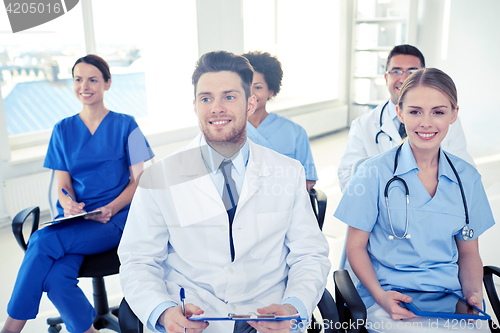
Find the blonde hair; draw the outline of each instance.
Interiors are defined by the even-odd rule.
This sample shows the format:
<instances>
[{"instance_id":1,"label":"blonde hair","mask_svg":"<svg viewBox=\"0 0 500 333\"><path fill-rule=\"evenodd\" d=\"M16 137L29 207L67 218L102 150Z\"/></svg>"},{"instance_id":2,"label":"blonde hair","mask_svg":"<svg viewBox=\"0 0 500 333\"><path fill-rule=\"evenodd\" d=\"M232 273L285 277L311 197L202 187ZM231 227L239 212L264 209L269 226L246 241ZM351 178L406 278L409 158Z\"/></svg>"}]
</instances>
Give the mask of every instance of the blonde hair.
<instances>
[{"instance_id":1,"label":"blonde hair","mask_svg":"<svg viewBox=\"0 0 500 333\"><path fill-rule=\"evenodd\" d=\"M457 90L452 78L442 71L436 68L424 68L419 70L418 70L411 75L404 81L400 94L398 102L399 107L402 108L403 106L404 97L408 91L420 86L426 86L438 90L446 96L450 102L453 110L457 107Z\"/></svg>"}]
</instances>

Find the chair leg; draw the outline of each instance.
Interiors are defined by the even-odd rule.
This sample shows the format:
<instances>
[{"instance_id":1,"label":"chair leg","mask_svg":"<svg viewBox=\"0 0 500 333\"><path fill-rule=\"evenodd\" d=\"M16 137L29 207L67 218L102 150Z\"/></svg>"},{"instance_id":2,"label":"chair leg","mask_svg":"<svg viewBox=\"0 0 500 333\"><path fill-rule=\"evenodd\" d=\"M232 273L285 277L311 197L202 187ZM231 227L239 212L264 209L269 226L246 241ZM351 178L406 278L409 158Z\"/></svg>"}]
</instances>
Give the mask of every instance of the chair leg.
<instances>
[{"instance_id":1,"label":"chair leg","mask_svg":"<svg viewBox=\"0 0 500 333\"><path fill-rule=\"evenodd\" d=\"M105 287L104 278L102 277L93 277L92 279L93 287L93 291L94 307L96 311L98 316L103 315L109 313L109 308L107 299L107 295Z\"/></svg>"},{"instance_id":2,"label":"chair leg","mask_svg":"<svg viewBox=\"0 0 500 333\"><path fill-rule=\"evenodd\" d=\"M117 316L113 315L109 308L105 286L104 277L92 277L93 289L94 305L97 315L94 321L94 327L99 330L99 329L106 328L118 332L120 332L118 320Z\"/></svg>"},{"instance_id":3,"label":"chair leg","mask_svg":"<svg viewBox=\"0 0 500 333\"><path fill-rule=\"evenodd\" d=\"M110 308L110 312L117 317L119 316L119 306L115 306L115 307Z\"/></svg>"},{"instance_id":4,"label":"chair leg","mask_svg":"<svg viewBox=\"0 0 500 333\"><path fill-rule=\"evenodd\" d=\"M61 331L62 327L61 325L63 322L60 316L55 318L48 318L47 321L48 326L49 324L48 332L51 333L57 333Z\"/></svg>"},{"instance_id":5,"label":"chair leg","mask_svg":"<svg viewBox=\"0 0 500 333\"><path fill-rule=\"evenodd\" d=\"M94 321L94 327L98 330L105 328L116 332L120 332L119 324L118 319L117 317L110 313L102 315L97 315Z\"/></svg>"}]
</instances>

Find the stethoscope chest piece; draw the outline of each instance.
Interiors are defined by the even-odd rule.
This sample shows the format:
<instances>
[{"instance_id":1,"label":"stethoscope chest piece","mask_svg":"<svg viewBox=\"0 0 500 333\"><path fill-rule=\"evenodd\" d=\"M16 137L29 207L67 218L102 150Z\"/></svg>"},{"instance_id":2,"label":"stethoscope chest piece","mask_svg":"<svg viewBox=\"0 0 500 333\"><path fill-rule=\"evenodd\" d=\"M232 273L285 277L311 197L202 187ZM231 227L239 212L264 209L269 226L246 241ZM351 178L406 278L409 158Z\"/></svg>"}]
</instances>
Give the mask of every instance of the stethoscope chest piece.
<instances>
[{"instance_id":1,"label":"stethoscope chest piece","mask_svg":"<svg viewBox=\"0 0 500 333\"><path fill-rule=\"evenodd\" d=\"M466 224L462 229L462 236L464 240L466 240L473 237L474 233L473 229L470 229L468 225Z\"/></svg>"}]
</instances>

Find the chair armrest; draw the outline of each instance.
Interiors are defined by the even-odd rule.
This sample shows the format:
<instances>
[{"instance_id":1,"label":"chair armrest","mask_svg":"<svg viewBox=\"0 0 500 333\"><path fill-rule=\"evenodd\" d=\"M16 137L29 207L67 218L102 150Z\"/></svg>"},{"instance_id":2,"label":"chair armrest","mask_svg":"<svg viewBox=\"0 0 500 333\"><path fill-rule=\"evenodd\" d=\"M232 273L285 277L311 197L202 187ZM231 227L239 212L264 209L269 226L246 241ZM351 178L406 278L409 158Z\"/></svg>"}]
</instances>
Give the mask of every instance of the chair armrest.
<instances>
[{"instance_id":1,"label":"chair armrest","mask_svg":"<svg viewBox=\"0 0 500 333\"><path fill-rule=\"evenodd\" d=\"M364 329L364 325L366 324L367 313L366 308L353 283L347 270L338 270L334 272L334 279L336 299L338 312L341 323L350 322L347 327L352 328L348 331L351 333L357 333ZM346 307L349 312L346 313ZM348 318L348 313L351 316ZM353 325L349 324L353 322Z\"/></svg>"},{"instance_id":2,"label":"chair armrest","mask_svg":"<svg viewBox=\"0 0 500 333\"><path fill-rule=\"evenodd\" d=\"M488 298L498 321L500 322L500 302L493 280L493 274L500 277L500 268L493 266L484 266L483 271L484 274L483 277L484 284Z\"/></svg>"},{"instance_id":3,"label":"chair armrest","mask_svg":"<svg viewBox=\"0 0 500 333\"><path fill-rule=\"evenodd\" d=\"M39 207L35 206L27 208L17 214L14 218L12 222L12 229L15 237L18 243L25 252L27 248L27 243L24 238L23 231L23 227L24 223L31 214L33 216L32 225L32 229L30 235L34 233L38 228L39 225L40 211Z\"/></svg>"},{"instance_id":4,"label":"chair armrest","mask_svg":"<svg viewBox=\"0 0 500 333\"><path fill-rule=\"evenodd\" d=\"M119 312L118 318L119 316L120 332L123 333L143 333L143 325L129 306L124 297L120 303Z\"/></svg>"},{"instance_id":5,"label":"chair armrest","mask_svg":"<svg viewBox=\"0 0 500 333\"><path fill-rule=\"evenodd\" d=\"M327 197L325 193L322 191L318 189L312 188L309 192L309 194L314 213L318 221L319 226L321 231L323 226L326 212Z\"/></svg>"},{"instance_id":6,"label":"chair armrest","mask_svg":"<svg viewBox=\"0 0 500 333\"><path fill-rule=\"evenodd\" d=\"M318 207L318 220L321 231L322 229L325 217L326 211L327 202L327 198L326 194L322 191L318 189L316 189L316 195Z\"/></svg>"},{"instance_id":7,"label":"chair armrest","mask_svg":"<svg viewBox=\"0 0 500 333\"><path fill-rule=\"evenodd\" d=\"M321 314L324 323L323 327L325 333L331 333L338 332L335 325L339 322L339 317L336 305L334 300L329 291L326 288L321 299L317 306Z\"/></svg>"}]
</instances>

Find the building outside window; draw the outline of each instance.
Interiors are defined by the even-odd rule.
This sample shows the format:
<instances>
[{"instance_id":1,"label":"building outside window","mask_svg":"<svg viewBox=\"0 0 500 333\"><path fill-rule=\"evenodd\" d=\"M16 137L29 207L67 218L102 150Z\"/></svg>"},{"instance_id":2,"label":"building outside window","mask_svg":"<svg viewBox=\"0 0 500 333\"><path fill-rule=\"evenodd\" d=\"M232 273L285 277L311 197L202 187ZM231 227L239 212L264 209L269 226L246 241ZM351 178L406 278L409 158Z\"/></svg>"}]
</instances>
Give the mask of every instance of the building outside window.
<instances>
[{"instance_id":1,"label":"building outside window","mask_svg":"<svg viewBox=\"0 0 500 333\"><path fill-rule=\"evenodd\" d=\"M3 99L6 116L8 135L17 135L42 130L51 129L55 123L64 117L74 113L74 106L79 102L71 100L72 90L71 69L75 60L84 53L84 46L82 14L80 5L54 20L28 30L12 34L6 11L0 11L0 28L2 32L0 40L0 77L1 95Z\"/></svg>"}]
</instances>

